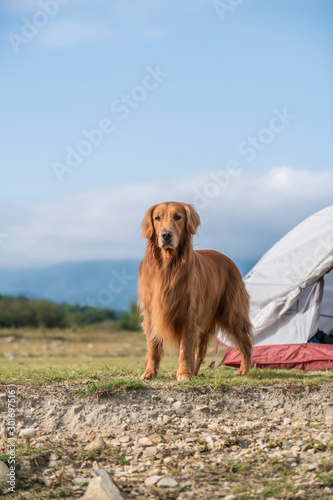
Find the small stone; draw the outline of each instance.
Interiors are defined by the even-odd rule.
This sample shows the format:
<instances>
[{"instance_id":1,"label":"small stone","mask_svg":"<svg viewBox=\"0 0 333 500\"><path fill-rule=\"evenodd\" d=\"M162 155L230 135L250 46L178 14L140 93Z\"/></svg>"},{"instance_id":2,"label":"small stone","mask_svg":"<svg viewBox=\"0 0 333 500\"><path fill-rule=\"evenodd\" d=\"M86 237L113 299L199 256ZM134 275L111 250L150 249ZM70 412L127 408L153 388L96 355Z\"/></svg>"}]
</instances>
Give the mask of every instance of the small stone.
<instances>
[{"instance_id":1,"label":"small stone","mask_svg":"<svg viewBox=\"0 0 333 500\"><path fill-rule=\"evenodd\" d=\"M20 437L24 437L24 438L28 439L36 435L36 429L34 428L25 428L27 429L22 429L19 434Z\"/></svg>"},{"instance_id":2,"label":"small stone","mask_svg":"<svg viewBox=\"0 0 333 500\"><path fill-rule=\"evenodd\" d=\"M121 436L123 437L119 438L119 442L122 443L128 443L130 441L130 437L128 436Z\"/></svg>"},{"instance_id":3,"label":"small stone","mask_svg":"<svg viewBox=\"0 0 333 500\"><path fill-rule=\"evenodd\" d=\"M332 428L333 426L333 418L331 417L329 417L325 419L325 423L326 427Z\"/></svg>"},{"instance_id":4,"label":"small stone","mask_svg":"<svg viewBox=\"0 0 333 500\"><path fill-rule=\"evenodd\" d=\"M7 465L4 462L0 461L0 489L5 488L6 485L7 487L7 478L8 480L7 474L9 474L9 469Z\"/></svg>"},{"instance_id":5,"label":"small stone","mask_svg":"<svg viewBox=\"0 0 333 500\"><path fill-rule=\"evenodd\" d=\"M211 436L207 436L206 439L207 446L210 450L211 449L214 447L214 442Z\"/></svg>"},{"instance_id":6,"label":"small stone","mask_svg":"<svg viewBox=\"0 0 333 500\"><path fill-rule=\"evenodd\" d=\"M73 483L79 485L85 485L89 483L90 479L88 478L78 477L73 479Z\"/></svg>"},{"instance_id":7,"label":"small stone","mask_svg":"<svg viewBox=\"0 0 333 500\"><path fill-rule=\"evenodd\" d=\"M73 405L72 404L71 409L73 412L75 414L79 413L83 408L83 406L81 405Z\"/></svg>"},{"instance_id":8,"label":"small stone","mask_svg":"<svg viewBox=\"0 0 333 500\"><path fill-rule=\"evenodd\" d=\"M147 437L143 437L141 438L140 438L138 442L140 445L148 447L153 445L152 441L148 438Z\"/></svg>"},{"instance_id":9,"label":"small stone","mask_svg":"<svg viewBox=\"0 0 333 500\"><path fill-rule=\"evenodd\" d=\"M166 476L158 481L157 486L158 487L174 487L178 486L178 482L174 479L172 477Z\"/></svg>"},{"instance_id":10,"label":"small stone","mask_svg":"<svg viewBox=\"0 0 333 500\"><path fill-rule=\"evenodd\" d=\"M207 414L210 411L209 406L205 405L200 405L196 407L196 410L200 411Z\"/></svg>"},{"instance_id":11,"label":"small stone","mask_svg":"<svg viewBox=\"0 0 333 500\"><path fill-rule=\"evenodd\" d=\"M224 498L223 496L224 500L237 500L237 497L235 495L231 494L228 495L227 494Z\"/></svg>"},{"instance_id":12,"label":"small stone","mask_svg":"<svg viewBox=\"0 0 333 500\"><path fill-rule=\"evenodd\" d=\"M291 419L289 418L285 418L283 421L283 425L287 425L291 424Z\"/></svg>"},{"instance_id":13,"label":"small stone","mask_svg":"<svg viewBox=\"0 0 333 500\"><path fill-rule=\"evenodd\" d=\"M146 447L144 451L143 452L142 458L147 458L154 457L157 453L157 448L154 446L150 446L152 447Z\"/></svg>"},{"instance_id":14,"label":"small stone","mask_svg":"<svg viewBox=\"0 0 333 500\"><path fill-rule=\"evenodd\" d=\"M104 441L100 439L95 439L87 445L86 449L90 451L97 450L97 449L101 449L101 450L105 448L106 446Z\"/></svg>"},{"instance_id":15,"label":"small stone","mask_svg":"<svg viewBox=\"0 0 333 500\"><path fill-rule=\"evenodd\" d=\"M15 354L10 352L6 352L5 351L4 356L10 360L14 360L15 358Z\"/></svg>"},{"instance_id":16,"label":"small stone","mask_svg":"<svg viewBox=\"0 0 333 500\"><path fill-rule=\"evenodd\" d=\"M147 486L151 486L156 484L162 477L163 476L157 475L153 475L151 476L146 478L145 481L145 485Z\"/></svg>"},{"instance_id":17,"label":"small stone","mask_svg":"<svg viewBox=\"0 0 333 500\"><path fill-rule=\"evenodd\" d=\"M316 469L317 467L317 465L315 464L310 464L307 466L307 470L311 471Z\"/></svg>"},{"instance_id":18,"label":"small stone","mask_svg":"<svg viewBox=\"0 0 333 500\"><path fill-rule=\"evenodd\" d=\"M109 476L107 472L103 469L98 469L91 472L94 476L90 481L87 489L82 499L83 500L124 500L118 489L112 481Z\"/></svg>"},{"instance_id":19,"label":"small stone","mask_svg":"<svg viewBox=\"0 0 333 500\"><path fill-rule=\"evenodd\" d=\"M176 412L182 409L183 407L183 403L180 401L176 401L176 402L172 404L172 409L176 411Z\"/></svg>"},{"instance_id":20,"label":"small stone","mask_svg":"<svg viewBox=\"0 0 333 500\"><path fill-rule=\"evenodd\" d=\"M331 433L320 432L317 436L317 439L323 441L329 441L333 438L332 437Z\"/></svg>"},{"instance_id":21,"label":"small stone","mask_svg":"<svg viewBox=\"0 0 333 500\"><path fill-rule=\"evenodd\" d=\"M297 440L299 441L296 441L296 445L299 446L303 446L304 444L305 443L301 440Z\"/></svg>"},{"instance_id":22,"label":"small stone","mask_svg":"<svg viewBox=\"0 0 333 500\"><path fill-rule=\"evenodd\" d=\"M12 343L16 341L16 337L14 336L7 336L9 337L5 337L5 341L9 343Z\"/></svg>"},{"instance_id":23,"label":"small stone","mask_svg":"<svg viewBox=\"0 0 333 500\"><path fill-rule=\"evenodd\" d=\"M164 424L167 424L171 421L171 417L167 415L163 415L162 419Z\"/></svg>"}]
</instances>

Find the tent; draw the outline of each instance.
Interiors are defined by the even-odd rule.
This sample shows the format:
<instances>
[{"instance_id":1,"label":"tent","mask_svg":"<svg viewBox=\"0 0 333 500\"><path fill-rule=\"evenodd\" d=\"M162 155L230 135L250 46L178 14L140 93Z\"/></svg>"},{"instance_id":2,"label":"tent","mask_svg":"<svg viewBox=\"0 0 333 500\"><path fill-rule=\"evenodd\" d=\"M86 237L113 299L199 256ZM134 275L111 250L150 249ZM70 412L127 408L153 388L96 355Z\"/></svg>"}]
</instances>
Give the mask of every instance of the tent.
<instances>
[{"instance_id":1,"label":"tent","mask_svg":"<svg viewBox=\"0 0 333 500\"><path fill-rule=\"evenodd\" d=\"M333 345L321 343L314 339L309 342L318 332L329 341L333 340L333 205L308 218L292 230L271 248L245 277L244 281L250 297L250 315L253 326L254 342L252 363L259 368L291 368L309 370L333 369ZM240 365L240 352L232 349L230 342L224 332L219 331L213 366L221 345L229 346L221 364L237 367Z\"/></svg>"}]
</instances>

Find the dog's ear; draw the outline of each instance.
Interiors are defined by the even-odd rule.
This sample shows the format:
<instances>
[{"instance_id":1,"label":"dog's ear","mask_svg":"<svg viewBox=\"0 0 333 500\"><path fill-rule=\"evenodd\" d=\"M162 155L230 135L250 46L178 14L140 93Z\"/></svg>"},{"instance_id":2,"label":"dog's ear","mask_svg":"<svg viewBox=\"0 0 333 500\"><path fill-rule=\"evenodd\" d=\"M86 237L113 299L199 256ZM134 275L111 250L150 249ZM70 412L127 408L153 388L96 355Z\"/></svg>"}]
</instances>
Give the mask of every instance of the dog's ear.
<instances>
[{"instance_id":1,"label":"dog's ear","mask_svg":"<svg viewBox=\"0 0 333 500\"><path fill-rule=\"evenodd\" d=\"M193 235L197 232L197 229L201 223L200 218L198 214L194 208L190 205L186 204L185 207L187 218L186 225L189 233Z\"/></svg>"},{"instance_id":2,"label":"dog's ear","mask_svg":"<svg viewBox=\"0 0 333 500\"><path fill-rule=\"evenodd\" d=\"M141 227L142 237L149 239L151 238L154 232L153 220L152 219L153 212L156 206L155 204L154 206L147 210L147 211L143 220L141 224Z\"/></svg>"}]
</instances>

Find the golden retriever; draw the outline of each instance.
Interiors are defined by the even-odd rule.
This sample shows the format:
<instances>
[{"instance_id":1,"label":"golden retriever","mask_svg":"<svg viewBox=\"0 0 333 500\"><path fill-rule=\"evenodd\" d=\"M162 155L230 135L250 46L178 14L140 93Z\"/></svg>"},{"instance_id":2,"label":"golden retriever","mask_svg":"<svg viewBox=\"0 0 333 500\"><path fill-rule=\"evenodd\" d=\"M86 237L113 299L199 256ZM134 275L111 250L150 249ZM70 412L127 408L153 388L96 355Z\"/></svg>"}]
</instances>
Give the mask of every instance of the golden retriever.
<instances>
[{"instance_id":1,"label":"golden retriever","mask_svg":"<svg viewBox=\"0 0 333 500\"><path fill-rule=\"evenodd\" d=\"M139 266L139 305L143 320L143 327L147 341L147 354L144 372L140 379L152 379L157 376L163 351L164 344L172 344L179 349L179 361L177 375L178 381L187 381L197 374L205 356L210 338L219 328L225 330L234 346L241 351L241 365L236 374L246 374L251 366L252 338L252 330L249 318L249 298L240 273L236 265L226 256L214 250L193 250L192 237L200 224L200 217L191 205L175 202L165 202L152 207L147 211L141 226L143 236L148 240L144 257Z\"/></svg>"}]
</instances>

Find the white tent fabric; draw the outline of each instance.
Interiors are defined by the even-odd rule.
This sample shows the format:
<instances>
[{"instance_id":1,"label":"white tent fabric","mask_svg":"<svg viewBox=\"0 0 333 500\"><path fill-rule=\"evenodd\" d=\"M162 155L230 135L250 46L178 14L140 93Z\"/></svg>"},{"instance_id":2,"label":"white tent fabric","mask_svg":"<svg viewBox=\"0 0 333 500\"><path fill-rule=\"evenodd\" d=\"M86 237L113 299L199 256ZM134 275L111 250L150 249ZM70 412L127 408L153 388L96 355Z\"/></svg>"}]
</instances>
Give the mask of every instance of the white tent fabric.
<instances>
[{"instance_id":1,"label":"white tent fabric","mask_svg":"<svg viewBox=\"0 0 333 500\"><path fill-rule=\"evenodd\" d=\"M333 329L333 275L332 271L333 265L333 205L308 218L291 231L270 249L244 279L250 298L251 309L250 313L253 329L255 346L264 345L299 344L305 342L315 334L319 327L328 333ZM228 345L228 339L219 331L219 339Z\"/></svg>"}]
</instances>

